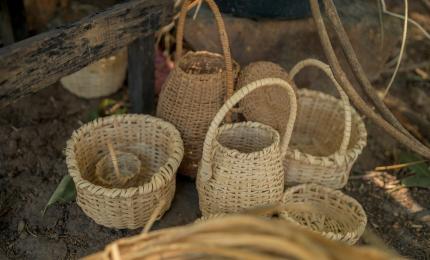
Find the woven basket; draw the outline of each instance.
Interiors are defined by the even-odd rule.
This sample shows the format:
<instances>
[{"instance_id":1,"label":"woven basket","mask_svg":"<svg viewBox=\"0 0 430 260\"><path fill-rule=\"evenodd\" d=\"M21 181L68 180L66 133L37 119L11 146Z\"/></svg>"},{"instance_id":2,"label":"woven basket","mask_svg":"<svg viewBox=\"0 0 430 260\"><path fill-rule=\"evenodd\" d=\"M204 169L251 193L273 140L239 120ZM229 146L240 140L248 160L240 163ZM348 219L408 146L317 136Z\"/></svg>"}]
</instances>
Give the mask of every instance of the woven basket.
<instances>
[{"instance_id":1,"label":"woven basket","mask_svg":"<svg viewBox=\"0 0 430 260\"><path fill-rule=\"evenodd\" d=\"M211 0L206 1L214 14L218 28L224 56L217 54L204 51L190 52L182 57L182 45L185 19L187 12L187 7L192 1L188 0L184 2L181 10L177 28L176 43L176 57L177 63L175 67L169 75L161 91L157 107L157 116L170 122L175 125L180 132L184 142L185 152L184 159L179 172L182 174L195 177L197 170L197 165L200 159L203 146L203 141L211 121L224 102L225 98L231 96L233 92L233 83L239 69L239 65L232 61L230 51L227 35L221 15L215 3Z\"/></svg>"},{"instance_id":2,"label":"woven basket","mask_svg":"<svg viewBox=\"0 0 430 260\"><path fill-rule=\"evenodd\" d=\"M127 66L127 49L125 48L117 53L93 63L74 73L64 77L60 80L63 86L69 91L79 97L86 98L96 98L110 95L118 91L122 86L126 76Z\"/></svg>"},{"instance_id":3,"label":"woven basket","mask_svg":"<svg viewBox=\"0 0 430 260\"><path fill-rule=\"evenodd\" d=\"M241 260L278 259L289 259L312 260L318 259L331 260L347 259L352 260L378 260L401 259L399 257L368 246L354 247L335 241L331 241L311 231L304 229L280 219L274 220L266 220L251 216L234 215L221 218L216 218L198 223L194 223L186 226L174 227L137 235L132 237L120 239L106 246L104 250L84 258L86 260L100 260L163 259L237 259Z\"/></svg>"},{"instance_id":4,"label":"woven basket","mask_svg":"<svg viewBox=\"0 0 430 260\"><path fill-rule=\"evenodd\" d=\"M330 239L342 241L348 244L355 244L364 232L367 222L367 218L365 212L360 204L354 199L344 194L340 191L331 189L317 184L302 184L286 190L282 201L284 208L279 214L279 217L297 224L317 232Z\"/></svg>"},{"instance_id":5,"label":"woven basket","mask_svg":"<svg viewBox=\"0 0 430 260\"><path fill-rule=\"evenodd\" d=\"M284 161L286 176L286 184L290 185L298 183L315 183L336 189L344 187L348 180L351 168L366 144L367 133L363 122L359 115L350 105L347 96L336 81L328 65L316 60L308 59L299 63L291 70L290 75L291 79L306 66L314 66L326 73L333 82L340 94L341 100L337 99L332 96L316 91L301 88L298 92L299 100L298 114L291 142Z\"/></svg>"},{"instance_id":6,"label":"woven basket","mask_svg":"<svg viewBox=\"0 0 430 260\"><path fill-rule=\"evenodd\" d=\"M266 205L270 205L279 202L282 196L284 184L284 172L282 160L287 148L294 125L297 105L294 90L286 81L274 78L268 78L253 82L237 91L223 106L212 121L205 139L202 158L197 177L197 188L199 196L199 204L203 216L220 213L234 213ZM220 124L227 113L243 98L256 89L275 84L287 91L291 107L285 133L281 142L279 133L271 127L257 122L246 122L231 124L226 124L219 128Z\"/></svg>"},{"instance_id":7,"label":"woven basket","mask_svg":"<svg viewBox=\"0 0 430 260\"><path fill-rule=\"evenodd\" d=\"M84 212L97 223L108 227L133 229L144 226L160 201L165 202L159 216L160 218L170 206L175 190L175 178L177 170L183 155L183 145L179 133L173 125L160 119L146 115L118 115L98 119L83 126L73 133L71 139L67 142L66 159L69 172L75 183L77 194L77 202ZM112 188L100 182L96 173L96 165L109 154L107 146L110 142L115 150L133 154L138 158L141 164L139 178L134 180L134 186L127 188Z\"/></svg>"},{"instance_id":8,"label":"woven basket","mask_svg":"<svg viewBox=\"0 0 430 260\"><path fill-rule=\"evenodd\" d=\"M252 93L243 99L240 103L240 110L248 121L259 122L271 126L280 132L283 132L288 119L286 116L290 108L288 101L288 94L280 88L275 86L271 86L265 89L260 89ZM287 81L297 92L297 89L290 79L287 72L280 66L271 62L262 61L252 63L242 69L239 75L237 83L238 88L242 87L254 81L264 78L279 78Z\"/></svg>"}]
</instances>

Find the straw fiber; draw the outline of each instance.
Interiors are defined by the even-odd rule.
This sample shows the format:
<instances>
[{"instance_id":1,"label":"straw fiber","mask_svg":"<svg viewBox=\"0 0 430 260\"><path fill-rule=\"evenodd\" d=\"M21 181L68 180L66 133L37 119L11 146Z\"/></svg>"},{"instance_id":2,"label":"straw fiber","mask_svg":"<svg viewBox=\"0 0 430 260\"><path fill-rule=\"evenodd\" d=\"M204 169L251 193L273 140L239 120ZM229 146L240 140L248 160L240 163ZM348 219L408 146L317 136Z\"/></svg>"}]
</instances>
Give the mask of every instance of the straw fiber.
<instances>
[{"instance_id":1,"label":"straw fiber","mask_svg":"<svg viewBox=\"0 0 430 260\"><path fill-rule=\"evenodd\" d=\"M125 48L117 53L108 57L102 59L93 63L74 73L62 78L61 81L62 85L69 91L79 97L86 98L96 98L110 95L118 91L122 86L126 75L128 58L127 60L127 49Z\"/></svg>"},{"instance_id":2,"label":"straw fiber","mask_svg":"<svg viewBox=\"0 0 430 260\"><path fill-rule=\"evenodd\" d=\"M288 146L295 120L297 104L294 89L284 80L273 78L268 78L253 82L241 88L228 100L218 112L212 121L205 139L201 163L197 177L197 186L199 197L199 205L203 216L220 213L231 213L242 212L243 210L276 203L281 200L284 184L284 172L282 160ZM285 128L285 132L281 139L278 132L271 127L257 122L246 122L224 125L219 127L225 116L237 103L254 90L272 85L276 85L288 93L290 106L289 119Z\"/></svg>"},{"instance_id":3,"label":"straw fiber","mask_svg":"<svg viewBox=\"0 0 430 260\"><path fill-rule=\"evenodd\" d=\"M158 217L161 217L170 206L175 190L175 176L183 155L183 145L179 133L172 124L148 115L118 115L98 119L83 126L74 132L67 144L66 153L66 160L69 172L75 183L77 194L77 203L87 215L99 224L109 227L134 229L145 225L151 214L161 201L165 202ZM123 186L123 182L119 185L112 176L113 167L108 160L110 156L108 147L111 143L116 153L116 158L119 172L129 169L133 172L140 167L133 177ZM135 165L122 166L123 156L128 163L134 161Z\"/></svg>"},{"instance_id":4,"label":"straw fiber","mask_svg":"<svg viewBox=\"0 0 430 260\"><path fill-rule=\"evenodd\" d=\"M348 180L351 168L366 144L367 133L363 121L355 110L351 107L347 96L336 81L328 65L316 60L309 59L298 63L290 72L291 79L306 66L314 66L324 71L333 82L340 94L341 100L321 92L305 89L298 89L299 103L298 114L290 146L287 152L284 162L286 177L286 185L292 185L298 183L315 183L337 189L344 187Z\"/></svg>"},{"instance_id":5,"label":"straw fiber","mask_svg":"<svg viewBox=\"0 0 430 260\"><path fill-rule=\"evenodd\" d=\"M346 259L351 260L378 260L401 259L396 256L368 246L358 247L353 247L337 241L331 241L311 231L301 228L282 219L272 220L262 219L252 216L235 215L219 218L215 218L185 226L169 228L142 234L118 240L110 244L101 252L89 256L83 259L90 260L102 259L109 260L154 259L232 259L257 260L264 259L313 260L317 259L328 260Z\"/></svg>"},{"instance_id":6,"label":"straw fiber","mask_svg":"<svg viewBox=\"0 0 430 260\"><path fill-rule=\"evenodd\" d=\"M243 99L240 103L240 110L248 121L259 122L271 126L280 132L283 132L288 119L287 115L290 108L288 101L288 94L280 88L275 86L271 86L264 89L260 89L252 93ZM297 89L290 79L287 72L280 66L272 62L260 61L249 64L240 72L237 84L238 88L242 87L256 80L269 77L282 79L286 81L297 91Z\"/></svg>"},{"instance_id":7,"label":"straw fiber","mask_svg":"<svg viewBox=\"0 0 430 260\"><path fill-rule=\"evenodd\" d=\"M340 191L331 189L317 184L303 184L286 190L282 203L285 208L279 213L279 217L297 224L319 233L328 238L334 240L339 240L351 245L356 243L364 232L367 222L367 217L361 205L354 199L344 194Z\"/></svg>"},{"instance_id":8,"label":"straw fiber","mask_svg":"<svg viewBox=\"0 0 430 260\"><path fill-rule=\"evenodd\" d=\"M182 57L182 45L185 20L187 12L187 7L192 2L188 0L184 2L181 10L177 28L176 65L169 75L161 91L157 108L157 116L166 120L175 125L180 132L184 141L185 153L183 162L181 166L180 173L188 176L195 177L197 170L197 164L201 157L201 153L203 148L203 141L211 121L224 102L225 98L232 95L234 86L234 81L240 66L231 59L230 49L227 36L222 18L216 5L213 0L205 0L214 14L218 28L223 52L223 56L205 51L189 52Z\"/></svg>"}]
</instances>

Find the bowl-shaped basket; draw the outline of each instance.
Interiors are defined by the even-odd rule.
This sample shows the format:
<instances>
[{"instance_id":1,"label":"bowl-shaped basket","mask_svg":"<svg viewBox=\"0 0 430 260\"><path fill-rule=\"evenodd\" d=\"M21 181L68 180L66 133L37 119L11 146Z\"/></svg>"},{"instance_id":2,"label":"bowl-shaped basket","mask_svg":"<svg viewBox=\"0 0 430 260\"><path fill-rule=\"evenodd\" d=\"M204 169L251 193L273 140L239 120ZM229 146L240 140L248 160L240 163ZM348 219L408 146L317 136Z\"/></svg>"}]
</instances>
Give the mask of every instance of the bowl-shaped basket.
<instances>
[{"instance_id":1,"label":"bowl-shaped basket","mask_svg":"<svg viewBox=\"0 0 430 260\"><path fill-rule=\"evenodd\" d=\"M176 173L183 156L183 144L179 133L173 125L160 119L147 115L117 115L98 119L83 126L74 132L67 144L66 153L66 160L69 172L75 184L77 192L77 203L87 215L97 223L108 227L133 229L144 226L159 203L163 203L159 216L160 218L170 206L175 190L175 179ZM95 173L97 163L109 153L107 146L110 142L115 150L135 154L141 163L138 179L132 187L124 188L112 188L99 182Z\"/></svg>"},{"instance_id":2,"label":"bowl-shaped basket","mask_svg":"<svg viewBox=\"0 0 430 260\"><path fill-rule=\"evenodd\" d=\"M361 205L354 199L344 194L340 191L331 189L317 184L302 184L286 190L282 202L283 208L279 215L280 218L287 220L317 232L330 239L342 241L348 244L355 244L364 232L367 222L367 217L365 212Z\"/></svg>"}]
</instances>

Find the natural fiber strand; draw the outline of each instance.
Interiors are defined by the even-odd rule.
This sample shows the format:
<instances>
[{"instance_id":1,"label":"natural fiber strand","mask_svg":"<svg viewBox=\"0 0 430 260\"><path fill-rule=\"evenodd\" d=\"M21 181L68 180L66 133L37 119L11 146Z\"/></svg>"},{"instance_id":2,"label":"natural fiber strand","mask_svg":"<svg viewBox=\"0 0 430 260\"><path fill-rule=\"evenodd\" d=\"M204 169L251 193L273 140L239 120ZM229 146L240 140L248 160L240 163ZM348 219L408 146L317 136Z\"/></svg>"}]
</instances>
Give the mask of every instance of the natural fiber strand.
<instances>
[{"instance_id":1,"label":"natural fiber strand","mask_svg":"<svg viewBox=\"0 0 430 260\"><path fill-rule=\"evenodd\" d=\"M430 158L430 149L422 144L404 134L373 111L371 107L361 98L352 86L340 65L330 41L321 13L318 2L318 0L310 0L311 8L315 23L317 27L323 49L330 64L336 79L340 84L356 107L374 122L389 134L395 139L407 147L426 158Z\"/></svg>"},{"instance_id":2,"label":"natural fiber strand","mask_svg":"<svg viewBox=\"0 0 430 260\"><path fill-rule=\"evenodd\" d=\"M254 216L236 215L230 215L184 226L165 229L118 240L107 246L104 251L84 258L90 260L103 258L115 260L172 258L179 259L223 259L227 258L240 259L301 259L305 260L316 259L329 260L342 259L359 260L357 259L380 260L397 258L397 256L383 252L371 247L352 247L336 241L331 241L311 231L289 223L282 219L272 220L262 219Z\"/></svg>"}]
</instances>

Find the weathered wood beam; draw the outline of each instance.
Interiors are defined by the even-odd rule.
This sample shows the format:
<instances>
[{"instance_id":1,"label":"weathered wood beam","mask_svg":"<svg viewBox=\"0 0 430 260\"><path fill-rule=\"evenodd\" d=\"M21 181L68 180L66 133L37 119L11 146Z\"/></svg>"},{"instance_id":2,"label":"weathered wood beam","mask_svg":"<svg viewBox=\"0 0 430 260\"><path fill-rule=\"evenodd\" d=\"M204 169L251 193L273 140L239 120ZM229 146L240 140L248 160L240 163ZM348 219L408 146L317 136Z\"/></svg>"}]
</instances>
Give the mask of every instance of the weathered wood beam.
<instances>
[{"instance_id":1,"label":"weathered wood beam","mask_svg":"<svg viewBox=\"0 0 430 260\"><path fill-rule=\"evenodd\" d=\"M94 61L111 54L126 46L138 38L151 35L160 27L170 22L173 8L173 0L135 0L116 5L105 11L85 18L73 24L50 31L0 49L0 108L5 106L24 96L37 91L56 82L62 77L74 72Z\"/></svg>"},{"instance_id":2,"label":"weathered wood beam","mask_svg":"<svg viewBox=\"0 0 430 260\"><path fill-rule=\"evenodd\" d=\"M131 105L131 111L134 113L142 113L151 114L154 110L155 105L154 104L155 93L154 89L155 79L155 50L154 52L155 44L155 39L154 34L150 34L150 35L136 39L128 48L128 92Z\"/></svg>"}]
</instances>

